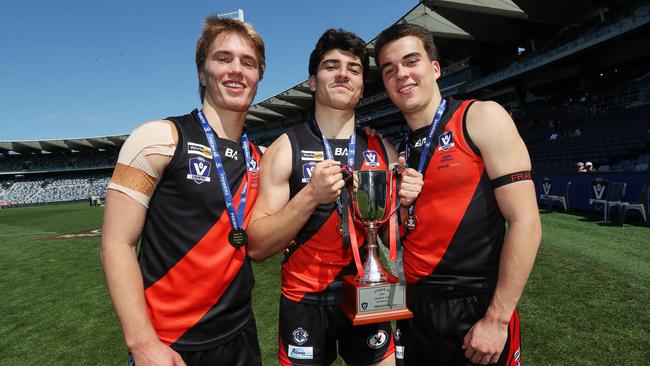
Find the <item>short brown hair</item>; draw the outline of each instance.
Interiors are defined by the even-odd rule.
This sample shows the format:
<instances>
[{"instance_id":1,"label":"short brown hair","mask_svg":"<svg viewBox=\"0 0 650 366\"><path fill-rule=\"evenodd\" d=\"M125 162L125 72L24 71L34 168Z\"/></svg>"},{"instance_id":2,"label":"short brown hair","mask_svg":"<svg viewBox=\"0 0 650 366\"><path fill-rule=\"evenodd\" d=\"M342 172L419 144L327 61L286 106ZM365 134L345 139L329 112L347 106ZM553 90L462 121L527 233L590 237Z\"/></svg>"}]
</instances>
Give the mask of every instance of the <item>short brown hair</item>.
<instances>
[{"instance_id":1,"label":"short brown hair","mask_svg":"<svg viewBox=\"0 0 650 366\"><path fill-rule=\"evenodd\" d=\"M206 17L201 35L197 41L196 48L196 62L197 70L199 74L206 60L210 45L216 37L222 33L237 33L250 40L255 48L258 61L259 79L262 80L265 69L265 48L264 43L257 31L248 23L232 19L222 18L215 14ZM203 101L205 91L205 87L199 82L199 90L201 101Z\"/></svg>"},{"instance_id":2,"label":"short brown hair","mask_svg":"<svg viewBox=\"0 0 650 366\"><path fill-rule=\"evenodd\" d=\"M381 32L377 38L376 37L374 52L377 63L379 63L379 55L383 47L389 43L398 39L409 36L413 36L417 38L421 41L430 61L438 61L439 57L437 48L436 48L432 34L425 28L421 26L413 24L396 24Z\"/></svg>"}]
</instances>

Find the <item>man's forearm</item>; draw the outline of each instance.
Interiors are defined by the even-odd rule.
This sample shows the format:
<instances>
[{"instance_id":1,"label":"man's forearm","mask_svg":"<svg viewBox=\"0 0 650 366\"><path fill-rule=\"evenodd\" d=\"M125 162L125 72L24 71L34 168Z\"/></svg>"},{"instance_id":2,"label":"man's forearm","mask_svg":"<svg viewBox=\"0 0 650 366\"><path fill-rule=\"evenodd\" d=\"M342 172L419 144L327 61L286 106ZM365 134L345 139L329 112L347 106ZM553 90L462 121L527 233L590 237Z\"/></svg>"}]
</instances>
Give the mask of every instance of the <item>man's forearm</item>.
<instances>
[{"instance_id":1,"label":"man's forearm","mask_svg":"<svg viewBox=\"0 0 650 366\"><path fill-rule=\"evenodd\" d=\"M158 339L147 312L141 271L137 262L134 248L126 245L105 245L102 249L102 262L110 296L122 327L127 347L131 349L145 343Z\"/></svg>"},{"instance_id":2,"label":"man's forearm","mask_svg":"<svg viewBox=\"0 0 650 366\"><path fill-rule=\"evenodd\" d=\"M248 255L255 261L262 261L272 256L285 249L301 229L306 223L318 205L310 195L308 187L303 187L281 210L274 214L257 218L252 221L248 229L249 238Z\"/></svg>"},{"instance_id":3,"label":"man's forearm","mask_svg":"<svg viewBox=\"0 0 650 366\"><path fill-rule=\"evenodd\" d=\"M533 218L517 221L510 223L505 238L500 261L497 286L486 316L504 323L509 322L523 291L533 266L541 238L541 228L538 219Z\"/></svg>"}]
</instances>

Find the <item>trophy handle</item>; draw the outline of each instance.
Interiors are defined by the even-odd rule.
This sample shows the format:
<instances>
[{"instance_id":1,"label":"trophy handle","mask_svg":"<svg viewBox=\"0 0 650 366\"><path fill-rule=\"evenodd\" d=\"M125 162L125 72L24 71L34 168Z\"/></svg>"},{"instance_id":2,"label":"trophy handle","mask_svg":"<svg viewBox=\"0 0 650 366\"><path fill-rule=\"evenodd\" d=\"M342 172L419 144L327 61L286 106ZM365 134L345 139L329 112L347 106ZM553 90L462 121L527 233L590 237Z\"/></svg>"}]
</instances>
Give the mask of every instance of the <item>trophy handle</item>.
<instances>
[{"instance_id":1,"label":"trophy handle","mask_svg":"<svg viewBox=\"0 0 650 366\"><path fill-rule=\"evenodd\" d=\"M380 221L377 223L380 225L384 224L387 221L394 215L401 206L402 200L399 196L399 184L398 180L401 179L401 175L398 171L398 167L397 163L390 171L392 171L391 177L391 187L390 191L393 192L393 184L395 188L395 196L397 197L397 201L394 209ZM395 178L395 183L392 182L392 178ZM391 199L392 201L392 196Z\"/></svg>"}]
</instances>

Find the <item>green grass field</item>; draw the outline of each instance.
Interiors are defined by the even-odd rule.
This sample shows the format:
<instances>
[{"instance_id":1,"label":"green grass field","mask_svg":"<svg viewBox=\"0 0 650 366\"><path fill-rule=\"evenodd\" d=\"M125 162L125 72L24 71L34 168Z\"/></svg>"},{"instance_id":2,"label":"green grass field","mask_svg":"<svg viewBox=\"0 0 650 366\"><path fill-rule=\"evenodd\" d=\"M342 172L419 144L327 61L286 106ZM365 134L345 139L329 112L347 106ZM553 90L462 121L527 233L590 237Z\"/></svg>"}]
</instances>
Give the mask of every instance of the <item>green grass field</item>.
<instances>
[{"instance_id":1,"label":"green grass field","mask_svg":"<svg viewBox=\"0 0 650 366\"><path fill-rule=\"evenodd\" d=\"M623 227L607 226L581 216L556 213L542 213L544 236L536 264L520 305L523 328L523 365L650 365L650 227L627 226ZM73 238L56 238L65 233L94 230L100 228L103 209L88 207L85 203L28 208L0 210L0 365L126 365L126 352L118 322L109 300L99 262L99 237ZM280 258L276 257L261 265L255 265L256 283L254 294L254 306L265 365L276 365L277 329L277 305L279 297L279 274Z\"/></svg>"}]
</instances>

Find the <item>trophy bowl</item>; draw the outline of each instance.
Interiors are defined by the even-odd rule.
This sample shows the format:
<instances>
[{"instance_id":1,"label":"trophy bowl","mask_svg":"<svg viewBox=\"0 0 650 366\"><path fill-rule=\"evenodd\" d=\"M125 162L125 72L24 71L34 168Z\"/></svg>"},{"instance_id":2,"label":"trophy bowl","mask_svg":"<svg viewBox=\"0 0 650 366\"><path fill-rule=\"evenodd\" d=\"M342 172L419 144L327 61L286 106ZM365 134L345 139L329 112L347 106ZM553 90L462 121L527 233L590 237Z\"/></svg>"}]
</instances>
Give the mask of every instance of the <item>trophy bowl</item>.
<instances>
[{"instance_id":1,"label":"trophy bowl","mask_svg":"<svg viewBox=\"0 0 650 366\"><path fill-rule=\"evenodd\" d=\"M396 184L399 177L393 170L361 170L353 172L353 184L350 185L351 207L354 217L363 224L367 231L366 248L366 257L362 267L364 272L353 276L349 275L343 277L343 298L341 304L343 311L354 325L358 325L400 319L411 318L412 314L406 307L405 287L397 278L385 270L379 259L377 243L377 230L396 213L402 203L397 199Z\"/></svg>"}]
</instances>

